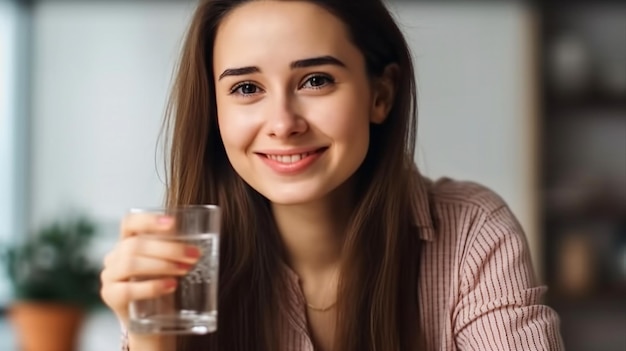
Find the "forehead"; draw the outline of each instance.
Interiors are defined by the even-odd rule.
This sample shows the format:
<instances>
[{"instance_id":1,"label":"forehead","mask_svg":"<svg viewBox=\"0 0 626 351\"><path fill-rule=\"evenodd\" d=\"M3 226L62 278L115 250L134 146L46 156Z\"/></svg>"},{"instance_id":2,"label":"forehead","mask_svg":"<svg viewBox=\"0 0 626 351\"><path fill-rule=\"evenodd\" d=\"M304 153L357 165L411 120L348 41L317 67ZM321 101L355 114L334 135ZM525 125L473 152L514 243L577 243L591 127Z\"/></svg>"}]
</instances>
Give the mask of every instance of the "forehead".
<instances>
[{"instance_id":1,"label":"forehead","mask_svg":"<svg viewBox=\"0 0 626 351\"><path fill-rule=\"evenodd\" d=\"M274 62L291 61L321 55L333 55L346 57L354 54L355 48L349 38L348 33L342 21L324 8L311 2L303 1L274 1L262 0L248 2L236 8L223 18L218 28L214 46L214 65L218 68L224 65L233 66Z\"/></svg>"}]
</instances>

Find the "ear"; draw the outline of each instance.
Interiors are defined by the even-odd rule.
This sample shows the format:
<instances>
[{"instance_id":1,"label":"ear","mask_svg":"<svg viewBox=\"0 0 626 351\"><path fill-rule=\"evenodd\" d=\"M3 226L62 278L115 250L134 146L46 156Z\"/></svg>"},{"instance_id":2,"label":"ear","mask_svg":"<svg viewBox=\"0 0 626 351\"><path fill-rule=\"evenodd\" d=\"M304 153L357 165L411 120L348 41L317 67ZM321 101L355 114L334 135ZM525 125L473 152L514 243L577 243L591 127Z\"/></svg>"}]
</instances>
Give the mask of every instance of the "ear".
<instances>
[{"instance_id":1,"label":"ear","mask_svg":"<svg viewBox=\"0 0 626 351\"><path fill-rule=\"evenodd\" d=\"M372 105L370 115L370 122L377 124L382 124L386 119L393 105L396 92L396 88L398 80L399 70L399 66L394 63L386 66L381 76L375 78L373 84Z\"/></svg>"}]
</instances>

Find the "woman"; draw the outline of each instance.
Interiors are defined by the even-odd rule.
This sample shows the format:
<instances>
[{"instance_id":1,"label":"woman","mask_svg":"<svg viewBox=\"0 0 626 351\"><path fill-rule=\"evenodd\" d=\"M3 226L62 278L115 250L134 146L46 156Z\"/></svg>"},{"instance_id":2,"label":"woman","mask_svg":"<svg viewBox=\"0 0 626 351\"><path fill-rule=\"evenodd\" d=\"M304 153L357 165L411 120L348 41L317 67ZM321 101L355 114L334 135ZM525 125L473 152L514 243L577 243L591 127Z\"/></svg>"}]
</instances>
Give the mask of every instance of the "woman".
<instances>
[{"instance_id":1,"label":"woman","mask_svg":"<svg viewBox=\"0 0 626 351\"><path fill-rule=\"evenodd\" d=\"M167 205L215 203L223 208L218 332L202 337L165 338L128 335L129 350L184 350L289 350L355 351L436 350L562 350L556 314L538 302L545 288L536 286L524 234L508 208L498 196L478 185L445 179L433 182L419 175L412 162L415 139L415 83L409 50L402 34L380 0L254 1L217 0L201 2L191 23L177 77L169 119L172 135ZM169 229L170 219L134 215L123 220L120 243L104 262L102 297L125 325L128 320L126 308L130 300L154 297L172 292L176 287L172 278L130 283L132 276L172 276L181 274L194 257L155 248L146 253L135 233Z\"/></svg>"}]
</instances>

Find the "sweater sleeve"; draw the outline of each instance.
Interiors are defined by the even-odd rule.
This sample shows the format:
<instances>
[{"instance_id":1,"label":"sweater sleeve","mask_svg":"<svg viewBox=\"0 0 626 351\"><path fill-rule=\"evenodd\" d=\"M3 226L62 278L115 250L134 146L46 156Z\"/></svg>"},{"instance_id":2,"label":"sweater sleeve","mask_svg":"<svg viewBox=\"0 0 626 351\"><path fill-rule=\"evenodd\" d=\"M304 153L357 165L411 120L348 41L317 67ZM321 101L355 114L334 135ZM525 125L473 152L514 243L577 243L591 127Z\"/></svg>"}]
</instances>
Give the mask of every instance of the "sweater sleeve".
<instances>
[{"instance_id":1,"label":"sweater sleeve","mask_svg":"<svg viewBox=\"0 0 626 351\"><path fill-rule=\"evenodd\" d=\"M559 329L559 317L550 307L541 304L541 299L546 290L546 286L539 286L536 281L525 236L519 224L507 206L503 206L489 214L483 225L470 240L465 260L461 268L460 295L455 311L455 340L459 350L469 351L490 350L512 351L516 350L535 351L558 351L565 350Z\"/></svg>"}]
</instances>

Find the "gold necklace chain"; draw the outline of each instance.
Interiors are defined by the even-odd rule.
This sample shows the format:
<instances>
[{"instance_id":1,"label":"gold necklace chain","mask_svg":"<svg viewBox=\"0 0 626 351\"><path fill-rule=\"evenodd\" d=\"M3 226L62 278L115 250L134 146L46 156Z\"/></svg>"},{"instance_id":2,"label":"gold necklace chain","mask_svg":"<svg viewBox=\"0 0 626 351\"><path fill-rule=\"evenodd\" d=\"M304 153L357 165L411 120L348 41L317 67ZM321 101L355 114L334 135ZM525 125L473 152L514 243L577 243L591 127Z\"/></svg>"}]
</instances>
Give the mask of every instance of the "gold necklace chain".
<instances>
[{"instance_id":1,"label":"gold necklace chain","mask_svg":"<svg viewBox=\"0 0 626 351\"><path fill-rule=\"evenodd\" d=\"M337 301L334 302L328 306L323 308L316 307L308 303L306 303L307 307L309 307L311 310L319 312L326 312L333 308L336 305Z\"/></svg>"},{"instance_id":2,"label":"gold necklace chain","mask_svg":"<svg viewBox=\"0 0 626 351\"><path fill-rule=\"evenodd\" d=\"M307 302L306 306L310 309L317 312L326 312L332 309L337 304L337 300L336 300L329 305L325 307L318 307L314 306ZM330 283L335 277L338 272L338 270L336 270L333 274L327 285L327 291L329 285L330 287Z\"/></svg>"}]
</instances>

